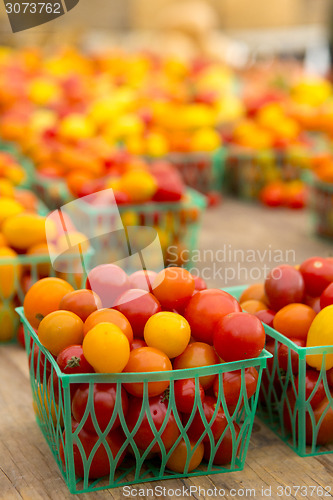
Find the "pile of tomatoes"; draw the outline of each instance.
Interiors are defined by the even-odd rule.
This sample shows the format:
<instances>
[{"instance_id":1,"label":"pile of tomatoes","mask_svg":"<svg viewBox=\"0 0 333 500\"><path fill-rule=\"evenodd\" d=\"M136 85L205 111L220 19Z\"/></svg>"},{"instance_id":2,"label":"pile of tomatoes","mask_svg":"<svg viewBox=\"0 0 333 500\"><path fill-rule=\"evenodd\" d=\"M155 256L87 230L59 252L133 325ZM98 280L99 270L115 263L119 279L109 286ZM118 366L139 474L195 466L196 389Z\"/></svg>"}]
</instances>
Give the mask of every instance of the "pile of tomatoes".
<instances>
[{"instance_id":1,"label":"pile of tomatoes","mask_svg":"<svg viewBox=\"0 0 333 500\"><path fill-rule=\"evenodd\" d=\"M81 422L85 422L78 435L87 457L98 440L96 423L102 433L113 420L106 438L115 458L125 440L119 416L119 403L130 433L140 421L133 438L138 450L145 450L152 444L149 456L162 454L161 446L168 451L180 436L179 419L184 426L191 419L187 432L192 448L199 442L191 459L189 470L195 469L204 458L209 459L212 450L207 429L209 427L216 444L226 430L212 461L219 465L230 463L234 452L233 435L238 437L240 429L235 421L227 428L226 408L234 421L245 400L253 395L257 389L258 371L252 367L226 372L219 379L219 368L211 375L192 378L170 376L171 371L202 367L259 357L265 343L265 333L261 321L253 315L242 311L238 301L227 293L217 289L207 289L205 282L182 268L166 268L157 274L151 271L138 271L128 276L119 266L106 264L94 268L89 272L85 289L74 291L68 283L58 278L45 278L33 285L27 293L24 303L25 316L35 330L42 345L47 348L64 374L87 373L137 373L138 381L132 379L121 383L121 395L116 396L120 386L115 383L70 383L73 432ZM55 371L50 369L49 363L35 345L33 355L34 370L38 381L37 367L39 363L39 374L48 373L48 390L58 404L62 389ZM110 465L104 446L100 445L95 453L89 472L89 477L99 477L109 473ZM167 468L183 473L188 451L185 440L181 439L168 459ZM146 372L165 372L165 378L144 383L139 375ZM74 443L76 475L83 476L82 457ZM162 446L154 438L163 425ZM152 430L147 415L148 411L156 430ZM204 415L202 419L198 407L201 403ZM142 413L145 402L148 406L146 413ZM218 384L223 379L223 389ZM94 412L96 421L91 417Z\"/></svg>"},{"instance_id":2,"label":"pile of tomatoes","mask_svg":"<svg viewBox=\"0 0 333 500\"><path fill-rule=\"evenodd\" d=\"M281 265L272 270L264 284L253 285L244 291L239 300L243 309L252 312L265 323L292 341L297 347L331 346L333 342L333 258L311 257L298 266ZM314 425L320 424L315 444L322 445L333 441L333 409L331 403L333 392L333 354L307 354L306 359L306 379L299 379L299 358L297 353L282 342L275 343L274 339L267 336L266 349L277 356L277 369L274 374L274 360L268 360L268 371L273 377L275 392L283 403L284 425L290 432L292 427L291 418L288 406L294 414L300 384L305 384L305 399L310 403L313 414L313 422L308 409L306 415L306 443L312 445ZM290 380L285 396L283 392L283 383L285 373L289 374ZM267 390L270 383L268 378L264 373L263 382ZM324 382L326 377L327 383L327 391Z\"/></svg>"}]
</instances>

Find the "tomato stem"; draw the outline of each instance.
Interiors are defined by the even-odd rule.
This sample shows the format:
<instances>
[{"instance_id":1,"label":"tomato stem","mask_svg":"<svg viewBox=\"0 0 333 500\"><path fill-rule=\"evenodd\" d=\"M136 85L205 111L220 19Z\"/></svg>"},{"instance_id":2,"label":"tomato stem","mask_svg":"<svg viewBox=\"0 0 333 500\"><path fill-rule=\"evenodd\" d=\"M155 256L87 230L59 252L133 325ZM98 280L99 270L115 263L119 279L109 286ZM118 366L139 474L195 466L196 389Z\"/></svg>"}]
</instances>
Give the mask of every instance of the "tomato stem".
<instances>
[{"instance_id":1,"label":"tomato stem","mask_svg":"<svg viewBox=\"0 0 333 500\"><path fill-rule=\"evenodd\" d=\"M69 359L66 365L66 368L72 368L80 366L80 361L81 361L79 357L75 356L73 356L73 357Z\"/></svg>"}]
</instances>

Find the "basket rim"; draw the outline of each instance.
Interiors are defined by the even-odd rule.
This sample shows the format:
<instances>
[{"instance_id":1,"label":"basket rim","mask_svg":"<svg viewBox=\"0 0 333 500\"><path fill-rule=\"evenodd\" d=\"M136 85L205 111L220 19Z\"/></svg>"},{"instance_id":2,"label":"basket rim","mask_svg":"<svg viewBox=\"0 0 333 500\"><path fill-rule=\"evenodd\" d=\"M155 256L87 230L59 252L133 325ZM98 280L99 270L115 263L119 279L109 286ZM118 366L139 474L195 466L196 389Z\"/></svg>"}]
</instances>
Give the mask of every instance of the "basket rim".
<instances>
[{"instance_id":1,"label":"basket rim","mask_svg":"<svg viewBox=\"0 0 333 500\"><path fill-rule=\"evenodd\" d=\"M264 328L266 333L281 343L287 346L298 353L301 359L305 358L308 354L333 354L333 345L328 345L305 347L301 347L296 344L290 339L279 332L273 328L263 323ZM235 297L235 298L246 289L249 285L240 285L226 288L223 290Z\"/></svg>"},{"instance_id":2,"label":"basket rim","mask_svg":"<svg viewBox=\"0 0 333 500\"><path fill-rule=\"evenodd\" d=\"M265 368L267 359L274 356L264 349L258 357L249 359L223 363L212 365L186 369L151 372L106 373L68 374L64 374L60 369L54 358L48 350L41 343L37 334L31 326L24 314L24 309L22 306L15 309L23 324L28 330L35 343L47 358L56 372L58 377L62 380L64 386L68 386L70 383L101 382L108 383L149 382L171 380L176 380L186 378L192 378L200 376L214 375L214 374L237 370L244 368L258 366Z\"/></svg>"},{"instance_id":3,"label":"basket rim","mask_svg":"<svg viewBox=\"0 0 333 500\"><path fill-rule=\"evenodd\" d=\"M4 265L31 265L45 263L49 263L56 259L61 262L69 262L73 260L77 260L78 256L76 252L71 254L67 253L58 256L58 255L52 253L30 255L26 254L18 255L14 257L0 257L0 268ZM83 257L92 257L95 253L94 249L91 247L84 252L83 253Z\"/></svg>"}]
</instances>

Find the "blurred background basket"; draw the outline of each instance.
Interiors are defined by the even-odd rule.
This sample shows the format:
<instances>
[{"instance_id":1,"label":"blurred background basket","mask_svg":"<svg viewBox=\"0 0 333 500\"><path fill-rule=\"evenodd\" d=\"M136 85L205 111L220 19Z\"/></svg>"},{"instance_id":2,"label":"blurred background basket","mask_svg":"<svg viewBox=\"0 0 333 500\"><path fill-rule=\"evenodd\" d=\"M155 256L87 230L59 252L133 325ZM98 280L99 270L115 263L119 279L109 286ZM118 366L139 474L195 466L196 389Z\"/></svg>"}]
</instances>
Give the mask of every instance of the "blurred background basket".
<instances>
[{"instance_id":1,"label":"blurred background basket","mask_svg":"<svg viewBox=\"0 0 333 500\"><path fill-rule=\"evenodd\" d=\"M23 308L19 308L18 312L24 325L33 401L37 422L47 442L71 493L88 492L144 482L181 477L195 476L242 470L245 460L251 434L258 398L261 376L269 354L265 350L258 358L192 369L150 373L92 374L66 375L61 372L55 360L40 343L36 334L24 316ZM199 376L219 377L222 386L222 373L240 369L242 377L242 384L238 402L232 414L228 411L222 390L218 398L226 415L227 424L215 448L213 435L208 422L204 416L198 389L193 409L187 424L183 424L175 404L174 393L174 381L183 379L194 378L199 389ZM80 432L88 416L94 415L93 394L95 383L104 384L114 383L117 387L117 394L114 411L106 430L102 433L99 427L96 428L96 442L88 458L81 443ZM146 450L139 450L133 439L142 420L147 415L148 401L147 382L163 380L170 381L168 396L168 408L164 422L159 432L150 423L153 433L153 439ZM131 433L128 429L121 402L121 389L123 384L132 381L144 383L143 401L139 419ZM76 429L72 428L71 409L71 394L77 383L89 383L89 398L83 420ZM110 472L105 478L89 480L89 469L99 445L103 446L110 462ZM188 452L184 473L174 472L167 469L166 462L181 439L185 440ZM209 436L211 451L208 461L202 463L197 469L187 473L192 456L205 436ZM175 418L180 434L171 449L165 449L161 436L171 412ZM197 410L200 412L205 429L197 443L192 449L187 433L189 427ZM213 461L217 448L227 434L232 444L230 452L230 464L214 465ZM123 436L123 444L117 451L117 456L113 455L106 435L118 416L119 422L117 433ZM254 366L258 372L258 383L256 393L248 400L245 381L245 369ZM161 451L157 456L150 457L149 452L156 443ZM117 468L115 467L127 448L131 448L131 452ZM80 463L79 469L83 471L83 477L75 477L75 466ZM57 399L54 392L58 393Z\"/></svg>"},{"instance_id":2,"label":"blurred background basket","mask_svg":"<svg viewBox=\"0 0 333 500\"><path fill-rule=\"evenodd\" d=\"M314 175L309 174L305 177L310 187L310 206L312 213L314 231L318 236L333 239L333 184L322 181Z\"/></svg>"},{"instance_id":3,"label":"blurred background basket","mask_svg":"<svg viewBox=\"0 0 333 500\"><path fill-rule=\"evenodd\" d=\"M267 185L272 182L279 181L290 181L301 180L304 170L310 169L314 158L309 155L295 151L286 152L277 150L265 150L256 152L239 148L230 147L226 156L226 182L227 188L233 195L245 200L254 200L259 198L260 191Z\"/></svg>"},{"instance_id":4,"label":"blurred background basket","mask_svg":"<svg viewBox=\"0 0 333 500\"><path fill-rule=\"evenodd\" d=\"M266 349L274 356L268 360L266 369L263 374L260 392L257 414L262 421L283 441L300 456L314 456L333 453L333 425L333 399L331 394L332 386L328 380L326 368L326 359L328 355L333 356L333 346L300 347L286 337L270 327L264 324L266 335ZM306 387L307 364L306 360L308 355L318 355L322 356L321 368L318 372L318 379L314 385L314 389L307 394ZM317 407L313 408L311 403L321 383L327 399L327 403L323 412L319 413ZM231 287L227 291L238 299L247 286ZM281 350L283 348L283 362Z\"/></svg>"}]
</instances>

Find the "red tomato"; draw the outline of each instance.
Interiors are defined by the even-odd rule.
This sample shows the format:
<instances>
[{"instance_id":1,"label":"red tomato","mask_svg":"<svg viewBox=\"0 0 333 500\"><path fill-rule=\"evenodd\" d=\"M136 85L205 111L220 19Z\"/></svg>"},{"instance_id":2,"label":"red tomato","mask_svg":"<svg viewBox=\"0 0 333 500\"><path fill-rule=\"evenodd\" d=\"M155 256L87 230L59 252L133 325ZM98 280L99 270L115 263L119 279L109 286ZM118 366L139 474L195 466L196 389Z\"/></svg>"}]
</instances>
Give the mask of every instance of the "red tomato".
<instances>
[{"instance_id":1,"label":"red tomato","mask_svg":"<svg viewBox=\"0 0 333 500\"><path fill-rule=\"evenodd\" d=\"M321 310L320 297L312 297L308 295L307 294L304 300L304 304L308 305L309 306L318 314L320 311Z\"/></svg>"},{"instance_id":2,"label":"red tomato","mask_svg":"<svg viewBox=\"0 0 333 500\"><path fill-rule=\"evenodd\" d=\"M216 399L210 396L206 396L203 403L204 419L202 419L198 409L195 414L193 419L187 431L190 438L194 440L199 440L204 433L203 442L209 441L209 435L206 431L209 426L215 440L219 439L227 425L227 419L220 405L214 418L213 417L214 413L216 410ZM188 414L184 416L184 426L190 416Z\"/></svg>"},{"instance_id":3,"label":"red tomato","mask_svg":"<svg viewBox=\"0 0 333 500\"><path fill-rule=\"evenodd\" d=\"M145 290L151 292L152 292L152 286L157 274L156 272L149 270L144 270L140 271L137 271L130 275L129 277L130 287L134 289L138 289Z\"/></svg>"},{"instance_id":4,"label":"red tomato","mask_svg":"<svg viewBox=\"0 0 333 500\"><path fill-rule=\"evenodd\" d=\"M131 351L129 360L123 372L135 372L137 373L144 372L167 371L172 370L172 364L166 354L159 350L151 347L142 347ZM169 384L168 376L166 374L166 380L148 382L148 394L150 397L160 395L168 388ZM144 386L144 382L131 382L125 384L125 387L128 392L134 396L141 397L143 396Z\"/></svg>"},{"instance_id":5,"label":"red tomato","mask_svg":"<svg viewBox=\"0 0 333 500\"><path fill-rule=\"evenodd\" d=\"M82 428L77 437L73 437L73 449L75 473L77 477L84 478L84 461L88 460L94 447L99 439L98 435L88 433ZM94 452L88 474L89 479L95 479L106 476L110 473L110 460L106 450L105 446L102 442ZM113 459L116 458L124 442L124 438L118 430L108 434L105 438L106 442L110 449ZM64 449L62 440L60 440L60 457L64 468L66 468L66 463ZM119 467L123 460L125 455L125 450L117 461L116 468ZM72 433L74 433L79 424L72 419ZM84 456L82 457L78 443L79 441L83 448ZM66 431L64 431L63 436L64 442L66 442Z\"/></svg>"},{"instance_id":6,"label":"red tomato","mask_svg":"<svg viewBox=\"0 0 333 500\"><path fill-rule=\"evenodd\" d=\"M320 297L320 308L322 309L328 306L333 304L333 283L332 283L326 287L322 293Z\"/></svg>"},{"instance_id":7,"label":"red tomato","mask_svg":"<svg viewBox=\"0 0 333 500\"><path fill-rule=\"evenodd\" d=\"M174 359L173 364L174 369L196 368L198 367L214 365L219 363L219 359L213 347L205 343L199 342L191 342L187 347L183 353ZM215 375L207 375L199 378L200 383L204 389L211 387L215 379Z\"/></svg>"},{"instance_id":8,"label":"red tomato","mask_svg":"<svg viewBox=\"0 0 333 500\"><path fill-rule=\"evenodd\" d=\"M177 310L183 308L191 297L194 291L195 285L193 276L185 269L178 267L170 267L161 271L156 277L153 284L153 293L164 309L171 310L175 309Z\"/></svg>"},{"instance_id":9,"label":"red tomato","mask_svg":"<svg viewBox=\"0 0 333 500\"><path fill-rule=\"evenodd\" d=\"M196 388L195 387L195 378L187 379L178 380L174 382L174 393L175 403L179 412L187 413L191 413L193 408L195 405ZM196 405L197 407L200 398L203 403L205 395L204 390L202 386L199 381L198 386L199 390Z\"/></svg>"},{"instance_id":10,"label":"red tomato","mask_svg":"<svg viewBox=\"0 0 333 500\"><path fill-rule=\"evenodd\" d=\"M273 320L276 313L272 310L262 310L255 313L254 314L261 322L273 328Z\"/></svg>"},{"instance_id":11,"label":"red tomato","mask_svg":"<svg viewBox=\"0 0 333 500\"><path fill-rule=\"evenodd\" d=\"M273 269L269 274L265 282L265 292L269 300L271 307L276 311L291 303L299 303L303 302L305 290L303 278L301 273L293 267L288 265L282 265Z\"/></svg>"},{"instance_id":12,"label":"red tomato","mask_svg":"<svg viewBox=\"0 0 333 500\"><path fill-rule=\"evenodd\" d=\"M320 257L312 257L303 262L300 267L300 271L303 277L306 291L310 296L315 297L320 296L325 289L333 282L333 262L327 259Z\"/></svg>"},{"instance_id":13,"label":"red tomato","mask_svg":"<svg viewBox=\"0 0 333 500\"><path fill-rule=\"evenodd\" d=\"M30 370L31 362L31 358L33 355L33 366L34 370L35 378L39 380L43 383L44 375L44 370L46 375L46 379L47 379L51 371L51 364L46 358L43 352L39 350L39 346L35 345L33 351L30 352L29 357L29 368ZM39 377L37 377L37 370L39 366Z\"/></svg>"},{"instance_id":14,"label":"red tomato","mask_svg":"<svg viewBox=\"0 0 333 500\"><path fill-rule=\"evenodd\" d=\"M260 200L264 205L272 207L276 207L284 205L286 193L286 189L285 185L281 182L274 182L267 185L260 191L259 196Z\"/></svg>"},{"instance_id":15,"label":"red tomato","mask_svg":"<svg viewBox=\"0 0 333 500\"><path fill-rule=\"evenodd\" d=\"M260 320L255 316L251 314L243 312L235 312L222 317L216 324L214 332L214 346L219 356L225 361L234 361L258 357L265 345L265 330Z\"/></svg>"},{"instance_id":16,"label":"red tomato","mask_svg":"<svg viewBox=\"0 0 333 500\"><path fill-rule=\"evenodd\" d=\"M135 338L132 342L130 348L131 346L131 350L137 349L141 347L148 347L146 343L143 339Z\"/></svg>"},{"instance_id":17,"label":"red tomato","mask_svg":"<svg viewBox=\"0 0 333 500\"><path fill-rule=\"evenodd\" d=\"M18 329L17 335L17 339L20 345L24 348L25 348L25 342L24 329L23 324L20 324L19 328Z\"/></svg>"},{"instance_id":18,"label":"red tomato","mask_svg":"<svg viewBox=\"0 0 333 500\"><path fill-rule=\"evenodd\" d=\"M221 391L221 402L224 396L224 398L228 407L229 411L233 413L235 408L236 407L241 393L242 375L241 370L236 370L234 371L223 373L223 391ZM258 371L253 367L245 368L244 375L244 379L248 400L256 391L258 379ZM217 399L220 390L219 377L216 376L213 386L214 393ZM243 399L242 401L240 407L243 405Z\"/></svg>"},{"instance_id":19,"label":"red tomato","mask_svg":"<svg viewBox=\"0 0 333 500\"><path fill-rule=\"evenodd\" d=\"M206 290L200 291L191 298L185 310L184 316L190 324L192 336L198 341L205 342L212 345L213 341L214 328L218 320L227 314L232 312L241 311L241 307L235 298L223 291L215 289Z\"/></svg>"},{"instance_id":20,"label":"red tomato","mask_svg":"<svg viewBox=\"0 0 333 500\"><path fill-rule=\"evenodd\" d=\"M278 348L278 362L280 369L287 372L288 368L288 362L289 364L288 358L289 354L288 353L290 349L291 368L293 374L297 374L299 370L299 356L297 352L291 349L286 345L281 343ZM302 339L298 339L290 338L297 346L302 347L306 347L306 340Z\"/></svg>"},{"instance_id":21,"label":"red tomato","mask_svg":"<svg viewBox=\"0 0 333 500\"><path fill-rule=\"evenodd\" d=\"M313 369L307 368L306 371L305 384L306 398L311 404L312 408L316 408L326 397L326 394L324 386L323 380L320 381L314 393L313 392L319 379L320 373ZM297 378L295 382L296 389L298 390L299 379Z\"/></svg>"},{"instance_id":22,"label":"red tomato","mask_svg":"<svg viewBox=\"0 0 333 500\"><path fill-rule=\"evenodd\" d=\"M200 277L195 275L192 275L194 279L195 285L195 290L198 291L206 290L207 289L207 285L205 281Z\"/></svg>"},{"instance_id":23,"label":"red tomato","mask_svg":"<svg viewBox=\"0 0 333 500\"><path fill-rule=\"evenodd\" d=\"M94 291L100 298L104 308L113 307L117 299L121 294L130 289L130 283L127 274L118 266L111 264L104 264L95 267L89 272L86 285L86 288Z\"/></svg>"},{"instance_id":24,"label":"red tomato","mask_svg":"<svg viewBox=\"0 0 333 500\"><path fill-rule=\"evenodd\" d=\"M163 394L158 396L149 398L149 408L145 411L150 413L152 419L157 432L159 432L166 418L167 418L167 423L161 435L161 439L166 450L172 446L180 434L176 421L172 412L170 414L168 418L166 417L169 402ZM147 449L154 440L154 433L148 421L147 413L144 412L142 418L140 416L143 400L139 398L131 398L127 418L127 425L130 432L131 432L140 420L140 424L133 438L138 447L142 449ZM161 451L158 443L157 442L152 446L151 451L156 452Z\"/></svg>"},{"instance_id":25,"label":"red tomato","mask_svg":"<svg viewBox=\"0 0 333 500\"><path fill-rule=\"evenodd\" d=\"M89 315L95 311L102 308L102 303L100 299L97 294L90 290L80 289L82 290L76 290L65 295L61 300L59 306L59 310L65 310L73 312L81 318L84 323Z\"/></svg>"},{"instance_id":26,"label":"red tomato","mask_svg":"<svg viewBox=\"0 0 333 500\"><path fill-rule=\"evenodd\" d=\"M74 373L90 373L94 372L93 367L89 364L84 356L82 346L80 345L75 345L64 348L59 354L56 359L59 366L62 372L67 374Z\"/></svg>"},{"instance_id":27,"label":"red tomato","mask_svg":"<svg viewBox=\"0 0 333 500\"><path fill-rule=\"evenodd\" d=\"M214 455L213 464L218 465L225 465L231 462L233 454L234 448L240 432L240 428L237 423L230 424L234 427L235 435L235 440L233 441L232 437L232 433L230 428L227 429L226 433L223 438ZM212 451L210 441L204 443L205 447L204 452L204 457L207 462L209 462ZM239 452L241 442L239 442L237 450L235 453L235 457Z\"/></svg>"},{"instance_id":28,"label":"red tomato","mask_svg":"<svg viewBox=\"0 0 333 500\"><path fill-rule=\"evenodd\" d=\"M117 393L117 384L113 383L93 383L93 406L95 413L96 419L101 431L104 432L113 416L115 409ZM89 383L84 383L79 386L74 395L72 402L72 412L73 416L77 422L81 421L84 415L88 401L89 391ZM91 415L91 407L89 413L89 414L82 427L88 432L95 433L98 432L94 425ZM123 413L126 418L128 407L128 400L126 392L123 388L121 391L121 404ZM117 414L110 430L116 429L120 424L119 414Z\"/></svg>"},{"instance_id":29,"label":"red tomato","mask_svg":"<svg viewBox=\"0 0 333 500\"><path fill-rule=\"evenodd\" d=\"M134 336L136 337L143 338L144 328L149 318L162 310L161 305L154 295L144 290L138 289L130 289L122 294L117 300L114 308L123 314L129 321L132 327Z\"/></svg>"}]
</instances>

